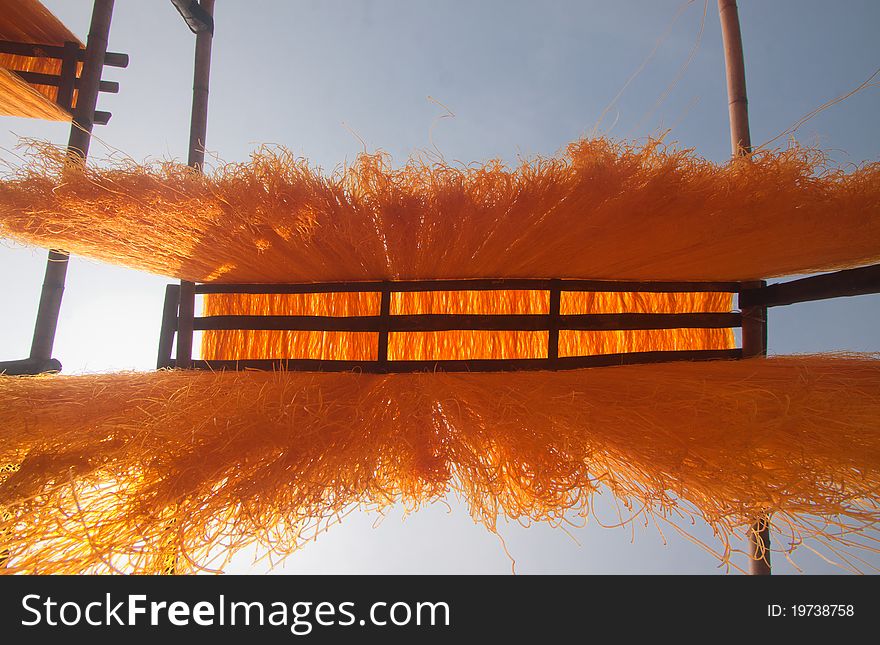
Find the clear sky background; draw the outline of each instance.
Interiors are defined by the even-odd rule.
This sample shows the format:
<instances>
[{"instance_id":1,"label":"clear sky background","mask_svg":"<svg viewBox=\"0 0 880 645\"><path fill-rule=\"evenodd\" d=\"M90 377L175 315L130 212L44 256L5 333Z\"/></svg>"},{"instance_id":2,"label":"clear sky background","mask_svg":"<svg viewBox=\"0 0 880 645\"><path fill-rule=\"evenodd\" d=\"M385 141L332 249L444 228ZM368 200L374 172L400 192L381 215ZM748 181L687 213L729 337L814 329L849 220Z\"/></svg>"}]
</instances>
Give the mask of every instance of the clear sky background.
<instances>
[{"instance_id":1,"label":"clear sky background","mask_svg":"<svg viewBox=\"0 0 880 645\"><path fill-rule=\"evenodd\" d=\"M596 133L634 141L672 129L665 137L720 163L730 154L722 45L715 0L709 0L702 38L689 65L683 69L697 43L705 3L676 0L353 0L217 0L207 148L225 161L241 161L260 143L279 143L330 171L363 151L385 150L399 163L422 151L440 152L446 159L468 162L499 158L513 165L521 157L557 154L569 141ZM880 3L875 0L740 0L753 143L760 144L774 137L812 110L857 86L880 67ZM104 78L122 83L119 95L101 94L99 108L114 113L109 126L96 128L95 159L117 149L139 160L150 157L187 160L194 38L168 0L117 0L109 49L130 54L128 69L106 68ZM274 571L281 573L508 573L512 565L498 538L472 522L464 504L452 499L406 517L396 510L375 528L376 516L356 512ZM54 353L68 373L154 369L164 286L170 279L72 258ZM716 573L717 562L686 540L666 530L666 544L655 528L602 529L594 522L569 534L543 526L499 525L518 573ZM769 352L782 354L839 350L880 351L880 296L863 296L772 310L769 323ZM822 147L837 164L880 160L880 91L874 86L819 114L796 132L797 141ZM24 358L28 353L45 263L45 252L1 242L0 261L5 308L0 319L0 360ZM0 159L15 163L12 150L21 135L66 144L69 125L3 117L0 121ZM85 42L91 10L91 0L44 0L45 4ZM802 547L793 558L808 574L838 571ZM243 553L228 571L263 572L269 565ZM610 500L600 499L596 509L610 521L614 518ZM775 573L796 572L782 557L775 557ZM693 533L711 544L709 527L696 526ZM615 96L643 62L644 67L612 106Z\"/></svg>"}]
</instances>

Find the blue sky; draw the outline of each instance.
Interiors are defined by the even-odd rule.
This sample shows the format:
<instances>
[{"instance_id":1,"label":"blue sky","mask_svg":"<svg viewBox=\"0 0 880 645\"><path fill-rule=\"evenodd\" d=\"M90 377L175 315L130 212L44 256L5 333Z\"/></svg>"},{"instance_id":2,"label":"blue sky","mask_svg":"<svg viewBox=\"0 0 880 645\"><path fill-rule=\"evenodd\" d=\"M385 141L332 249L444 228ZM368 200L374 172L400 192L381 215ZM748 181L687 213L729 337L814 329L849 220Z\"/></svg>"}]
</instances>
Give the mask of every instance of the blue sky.
<instances>
[{"instance_id":1,"label":"blue sky","mask_svg":"<svg viewBox=\"0 0 880 645\"><path fill-rule=\"evenodd\" d=\"M464 162L555 154L569 142L593 132L635 141L660 134L721 163L730 155L722 49L716 2L709 2L701 41L689 65L681 72L696 44L705 4L675 0L588 1L264 0L217 0L207 148L225 161L243 160L259 143L281 143L330 171L365 149L388 151L398 163L427 151ZM880 66L880 4L875 1L740 0L753 143L765 143L821 104L856 87ZM111 124L96 129L95 157L116 149L135 158L186 158L192 81L193 37L168 1L117 0L109 49L131 54L129 69L106 68L104 78L121 82L120 95L101 95L98 108L114 112ZM497 537L474 525L462 505L451 499L451 511L438 503L401 521L398 512L373 529L374 515L355 514L290 560L280 572L510 572L510 562ZM165 279L73 258L54 352L69 373L154 367ZM667 546L655 530L608 530L594 525L572 532L580 545L563 532L539 525L526 529L513 524L500 529L520 572L624 573L717 572L716 563L692 544L667 532ZM769 321L771 354L841 350L880 351L880 296L865 296L774 310ZM816 116L795 133L796 140L825 149L837 164L880 160L880 91L873 86ZM0 319L0 359L23 358L28 352L46 252L1 243L0 264L8 309ZM19 135L66 143L68 126L6 117L0 123L0 157L9 160ZM45 4L85 41L91 0L45 0ZM802 548L794 558L808 573L835 571ZM615 104L610 103L666 33L666 37ZM244 557L234 562L233 571L263 571ZM778 574L796 570L777 557ZM708 528L695 528L701 539L712 541Z\"/></svg>"}]
</instances>

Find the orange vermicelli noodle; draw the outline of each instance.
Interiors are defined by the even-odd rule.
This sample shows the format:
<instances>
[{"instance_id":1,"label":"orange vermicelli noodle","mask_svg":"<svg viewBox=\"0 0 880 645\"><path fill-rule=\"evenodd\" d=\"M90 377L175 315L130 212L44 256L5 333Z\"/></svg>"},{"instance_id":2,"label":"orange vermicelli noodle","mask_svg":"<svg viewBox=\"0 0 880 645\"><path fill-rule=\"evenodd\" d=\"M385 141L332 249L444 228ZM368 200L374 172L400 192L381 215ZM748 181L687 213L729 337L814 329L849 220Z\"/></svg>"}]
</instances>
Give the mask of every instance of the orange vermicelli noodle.
<instances>
[{"instance_id":1,"label":"orange vermicelli noodle","mask_svg":"<svg viewBox=\"0 0 880 645\"><path fill-rule=\"evenodd\" d=\"M816 356L663 364L568 371L482 374L396 374L167 371L74 376L0 377L0 462L13 465L0 474L0 552L7 554L6 572L165 571L173 552L176 572L220 568L238 549L251 545L285 556L353 508L381 509L400 502L409 510L456 492L469 504L473 518L494 531L500 517L561 523L572 513L589 516L592 494L609 489L629 515L669 522L688 534L694 517L705 519L717 534L716 555L726 562L735 539L756 516L771 515L775 549L787 551L809 537L838 552L843 566L860 567L848 551L876 543L880 481L880 362L872 356Z\"/></svg>"},{"instance_id":2,"label":"orange vermicelli noodle","mask_svg":"<svg viewBox=\"0 0 880 645\"><path fill-rule=\"evenodd\" d=\"M203 175L181 164L120 162L64 171L64 153L44 144L0 181L0 236L186 280L213 282L305 282L453 278L569 278L651 280L748 280L854 266L880 261L880 163L868 163L849 172L832 168L820 151L795 147L716 164L654 140L638 146L597 139L573 142L559 157L531 159L511 169L498 161L466 165L414 160L394 169L387 154L362 155L353 163L327 175L283 148L260 148L247 162L223 165Z\"/></svg>"},{"instance_id":3,"label":"orange vermicelli noodle","mask_svg":"<svg viewBox=\"0 0 880 645\"><path fill-rule=\"evenodd\" d=\"M708 522L718 537L717 556L727 562L736 537L757 517L769 516L783 553L809 538L840 554L843 565L858 570L860 561L846 553L876 544L880 474L880 360L858 355L790 357L549 372L411 374L207 372L173 371L0 379L0 557L6 572L185 571L221 567L234 552L251 544L284 556L353 508L381 509L398 502L410 510L453 493L467 500L474 518L495 531L499 517L561 524L572 514L590 515L592 494L608 489L632 516L669 522L687 534L695 516ZM574 278L621 280L746 280L855 266L880 261L880 163L866 164L849 172L830 169L821 153L801 148L761 153L719 165L653 141L638 147L600 139L573 142L562 156L524 161L518 166L409 162L396 170L384 154L366 155L328 175L282 148L261 148L245 163L223 165L204 176L180 164L119 162L103 167L65 167L64 154L44 144L0 180L0 236L163 275L201 282L313 282L461 278ZM202 358L308 358L374 360L378 334L349 332L209 331L203 335ZM521 358L545 356L547 332L391 332L388 349L390 359ZM673 349L723 349L735 346L732 329L561 332L558 351L563 356ZM328 295L211 295L205 297L205 315L377 315L379 294L336 293ZM563 293L561 314L726 312L732 310L731 294L653 293ZM395 293L390 313L548 313L547 291Z\"/></svg>"},{"instance_id":4,"label":"orange vermicelli noodle","mask_svg":"<svg viewBox=\"0 0 880 645\"><path fill-rule=\"evenodd\" d=\"M236 331L205 331L202 337L201 358L208 359L316 358L342 360L376 360L379 334L362 332ZM547 331L454 331L436 332L396 332L389 334L389 360L422 360L546 358L548 339ZM666 350L730 349L736 346L732 329L669 329L665 330L581 331L561 331L559 342L560 356L570 356ZM374 316L379 314L379 293L331 293L302 295L240 294L218 294L205 296L204 315L277 315ZM500 290L496 291L426 292L392 293L390 314L547 314L549 309L549 291ZM561 314L725 312L732 309L732 293L584 293L564 292L561 299Z\"/></svg>"}]
</instances>

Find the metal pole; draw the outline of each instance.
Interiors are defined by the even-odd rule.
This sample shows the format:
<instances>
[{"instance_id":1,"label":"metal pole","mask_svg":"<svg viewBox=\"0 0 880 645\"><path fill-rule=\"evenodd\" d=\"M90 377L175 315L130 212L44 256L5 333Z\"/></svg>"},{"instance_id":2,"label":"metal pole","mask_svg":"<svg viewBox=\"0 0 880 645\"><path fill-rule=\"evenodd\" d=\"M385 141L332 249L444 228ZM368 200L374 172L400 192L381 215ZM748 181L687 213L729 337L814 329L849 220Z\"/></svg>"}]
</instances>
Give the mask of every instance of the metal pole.
<instances>
[{"instance_id":1,"label":"metal pole","mask_svg":"<svg viewBox=\"0 0 880 645\"><path fill-rule=\"evenodd\" d=\"M204 163L208 110L209 85L213 30L203 30L198 32L196 39L194 67L194 78L188 160L189 165L201 171ZM194 283L181 279L180 288L179 319L177 337L176 366L182 368L190 368L192 364L193 332L192 311L194 304ZM214 0L200 0L200 6L209 16L213 16Z\"/></svg>"},{"instance_id":2,"label":"metal pole","mask_svg":"<svg viewBox=\"0 0 880 645\"><path fill-rule=\"evenodd\" d=\"M718 0L719 13L723 40L729 109L729 117L732 155L737 156L751 154L751 145L742 40L736 0ZM743 358L765 356L767 332L766 307L747 307L742 309L743 323L742 332ZM771 574L769 518L765 516L758 519L749 529L749 574L754 575L767 575Z\"/></svg>"},{"instance_id":3,"label":"metal pole","mask_svg":"<svg viewBox=\"0 0 880 645\"><path fill-rule=\"evenodd\" d=\"M68 156L72 163L84 164L88 154L100 82L108 40L114 0L95 0L92 15L76 105L68 143ZM38 310L30 354L30 358L36 361L46 361L51 358L68 266L69 254L62 250L50 250Z\"/></svg>"}]
</instances>

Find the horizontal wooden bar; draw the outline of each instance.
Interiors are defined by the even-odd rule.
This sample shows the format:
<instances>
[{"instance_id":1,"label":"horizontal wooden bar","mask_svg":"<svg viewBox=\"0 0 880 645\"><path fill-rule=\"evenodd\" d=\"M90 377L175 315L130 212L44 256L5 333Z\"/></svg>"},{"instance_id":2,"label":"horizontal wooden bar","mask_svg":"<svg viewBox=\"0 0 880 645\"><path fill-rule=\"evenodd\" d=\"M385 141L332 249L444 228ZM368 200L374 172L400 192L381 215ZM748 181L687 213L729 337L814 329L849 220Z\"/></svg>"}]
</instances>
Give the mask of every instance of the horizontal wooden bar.
<instances>
[{"instance_id":1,"label":"horizontal wooden bar","mask_svg":"<svg viewBox=\"0 0 880 645\"><path fill-rule=\"evenodd\" d=\"M27 83L57 87L61 85L61 76L27 71L26 71L11 70L18 76ZM102 81L99 82L99 91L107 93L119 93L119 83L114 81ZM74 80L74 87L79 88L83 79L79 77Z\"/></svg>"},{"instance_id":2,"label":"horizontal wooden bar","mask_svg":"<svg viewBox=\"0 0 880 645\"><path fill-rule=\"evenodd\" d=\"M383 364L376 361L356 361L304 359L216 360L192 360L192 368L218 371L251 369L258 370L336 372L354 371L372 373L455 372L491 372L548 370L552 371L599 367L686 361L729 360L741 358L741 349L727 350L707 350L639 352L576 357L561 357L553 361L546 359L517 359L389 361ZM176 361L171 361L171 366L175 367Z\"/></svg>"},{"instance_id":3,"label":"horizontal wooden bar","mask_svg":"<svg viewBox=\"0 0 880 645\"><path fill-rule=\"evenodd\" d=\"M379 292L387 288L392 292L465 291L520 290L551 290L554 281L550 279L462 279L458 280L429 280L407 281L363 281L275 284L243 283L230 284L204 283L196 285L196 294L302 294L356 292ZM648 282L593 280L559 280L561 291L653 292L662 293L689 292L725 292L733 293L741 291L741 282Z\"/></svg>"},{"instance_id":4,"label":"horizontal wooden bar","mask_svg":"<svg viewBox=\"0 0 880 645\"><path fill-rule=\"evenodd\" d=\"M106 66L120 68L127 68L129 64L129 58L128 54L113 52L106 52L104 60L104 65Z\"/></svg>"},{"instance_id":5,"label":"horizontal wooden bar","mask_svg":"<svg viewBox=\"0 0 880 645\"><path fill-rule=\"evenodd\" d=\"M880 265L873 265L864 267L839 271L786 282L776 283L762 288L744 289L739 296L740 309L759 306L768 307L780 306L832 298L880 293Z\"/></svg>"},{"instance_id":6,"label":"horizontal wooden bar","mask_svg":"<svg viewBox=\"0 0 880 645\"><path fill-rule=\"evenodd\" d=\"M246 330L297 331L345 331L376 332L388 329L383 322L383 318L379 316L356 316L344 317L322 316L252 316L219 315L215 316L194 317L193 330Z\"/></svg>"},{"instance_id":7,"label":"horizontal wooden bar","mask_svg":"<svg viewBox=\"0 0 880 645\"><path fill-rule=\"evenodd\" d=\"M716 281L711 282L691 281L666 282L658 281L618 281L596 280L561 280L561 291L578 292L601 292L605 291L618 292L680 293L699 292L723 292L734 293L739 291L741 283L728 281L724 282Z\"/></svg>"},{"instance_id":8,"label":"horizontal wooden bar","mask_svg":"<svg viewBox=\"0 0 880 645\"><path fill-rule=\"evenodd\" d=\"M0 361L0 374L10 376L17 376L34 375L53 372L60 372L62 368L60 361L54 358L44 359L27 358L25 359L6 361Z\"/></svg>"},{"instance_id":9,"label":"horizontal wooden bar","mask_svg":"<svg viewBox=\"0 0 880 645\"><path fill-rule=\"evenodd\" d=\"M47 45L0 40L0 53L32 57L63 59L64 55L64 46ZM104 65L112 67L126 68L129 63L129 55L121 53L107 52L104 59ZM85 48L80 48L78 55L78 60L83 61L85 58Z\"/></svg>"},{"instance_id":10,"label":"horizontal wooden bar","mask_svg":"<svg viewBox=\"0 0 880 645\"><path fill-rule=\"evenodd\" d=\"M542 314L426 314L383 316L283 316L279 315L249 316L223 315L194 318L194 330L262 330L287 331L404 332L446 331L461 330L492 331L547 331L554 327L561 330L621 330L699 328L727 328L741 326L741 317L738 312L725 313L643 314L588 314L559 316L554 326L554 316Z\"/></svg>"},{"instance_id":11,"label":"horizontal wooden bar","mask_svg":"<svg viewBox=\"0 0 880 645\"><path fill-rule=\"evenodd\" d=\"M25 43L13 41L0 40L0 53L31 57L50 58L62 59L64 51L63 46L46 45L31 43Z\"/></svg>"},{"instance_id":12,"label":"horizontal wooden bar","mask_svg":"<svg viewBox=\"0 0 880 645\"><path fill-rule=\"evenodd\" d=\"M665 314L634 314L630 313L561 315L559 321L559 329L592 331L678 329L685 328L724 328L739 327L741 323L741 316L738 312L708 313L695 313Z\"/></svg>"}]
</instances>

